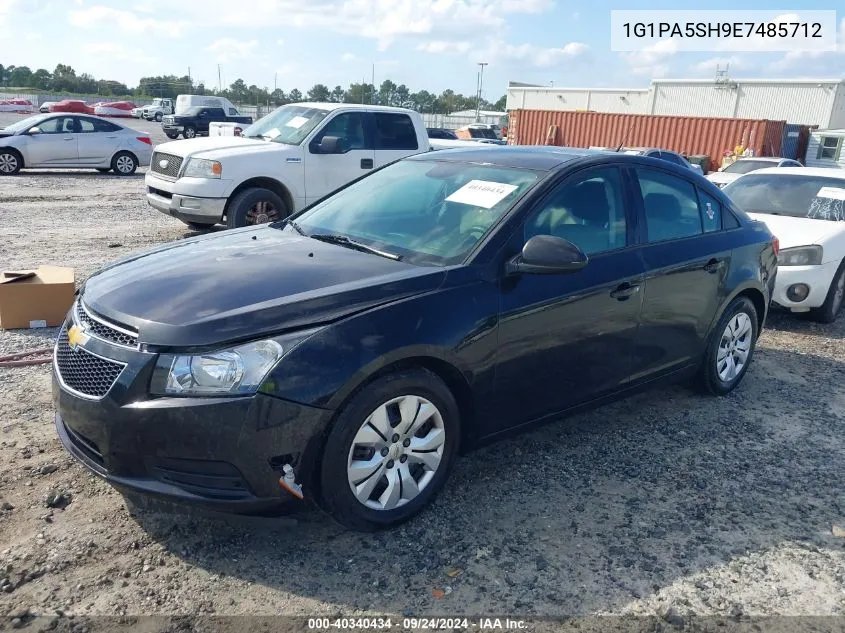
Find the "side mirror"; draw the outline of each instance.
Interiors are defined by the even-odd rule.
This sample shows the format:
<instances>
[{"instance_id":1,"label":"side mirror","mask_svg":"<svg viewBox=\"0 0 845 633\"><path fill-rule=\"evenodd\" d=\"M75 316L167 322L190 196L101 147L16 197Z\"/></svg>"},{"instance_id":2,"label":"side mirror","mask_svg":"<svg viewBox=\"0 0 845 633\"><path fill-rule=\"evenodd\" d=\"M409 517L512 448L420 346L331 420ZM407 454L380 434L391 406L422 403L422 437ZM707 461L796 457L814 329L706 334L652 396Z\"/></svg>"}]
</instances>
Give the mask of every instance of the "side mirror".
<instances>
[{"instance_id":1,"label":"side mirror","mask_svg":"<svg viewBox=\"0 0 845 633\"><path fill-rule=\"evenodd\" d=\"M576 272L584 268L588 262L588 257L579 247L565 239L548 235L536 235L528 240L524 246L521 253L508 261L506 265L506 271L507 275L532 274L559 274Z\"/></svg>"},{"instance_id":2,"label":"side mirror","mask_svg":"<svg viewBox=\"0 0 845 633\"><path fill-rule=\"evenodd\" d=\"M30 128L27 132L28 135L34 135L41 134L42 130L37 126L35 126Z\"/></svg>"},{"instance_id":3,"label":"side mirror","mask_svg":"<svg viewBox=\"0 0 845 633\"><path fill-rule=\"evenodd\" d=\"M344 140L339 137L333 136L324 136L319 144L315 146L316 153L323 154L340 154L345 153L346 149Z\"/></svg>"}]
</instances>

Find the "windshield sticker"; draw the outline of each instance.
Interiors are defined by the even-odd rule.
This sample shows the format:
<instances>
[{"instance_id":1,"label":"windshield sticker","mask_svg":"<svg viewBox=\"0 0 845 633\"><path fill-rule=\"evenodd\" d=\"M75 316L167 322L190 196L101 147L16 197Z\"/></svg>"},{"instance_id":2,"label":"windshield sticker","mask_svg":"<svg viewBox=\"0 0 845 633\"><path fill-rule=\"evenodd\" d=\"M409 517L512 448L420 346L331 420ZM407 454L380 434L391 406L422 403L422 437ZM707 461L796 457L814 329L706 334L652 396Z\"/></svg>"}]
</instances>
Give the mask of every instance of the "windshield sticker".
<instances>
[{"instance_id":1,"label":"windshield sticker","mask_svg":"<svg viewBox=\"0 0 845 633\"><path fill-rule=\"evenodd\" d=\"M280 135L281 133L279 129L278 128L274 128L270 130L261 135L262 136L268 138L273 139Z\"/></svg>"},{"instance_id":2,"label":"windshield sticker","mask_svg":"<svg viewBox=\"0 0 845 633\"><path fill-rule=\"evenodd\" d=\"M711 220L714 220L715 216L715 212L710 202L706 202L706 213L707 217Z\"/></svg>"},{"instance_id":3,"label":"windshield sticker","mask_svg":"<svg viewBox=\"0 0 845 633\"><path fill-rule=\"evenodd\" d=\"M817 197L812 199L809 210L806 217L813 219L833 221L845 221L845 199L837 199L826 197Z\"/></svg>"},{"instance_id":4,"label":"windshield sticker","mask_svg":"<svg viewBox=\"0 0 845 633\"><path fill-rule=\"evenodd\" d=\"M505 184L496 182L480 180L472 180L446 198L446 201L455 202L490 209L500 202L511 193L517 189L516 185Z\"/></svg>"},{"instance_id":5,"label":"windshield sticker","mask_svg":"<svg viewBox=\"0 0 845 633\"><path fill-rule=\"evenodd\" d=\"M299 116L295 116L289 121L285 125L286 127L290 127L295 129L299 129L309 121L308 117Z\"/></svg>"},{"instance_id":6,"label":"windshield sticker","mask_svg":"<svg viewBox=\"0 0 845 633\"><path fill-rule=\"evenodd\" d=\"M816 195L817 197L838 200L845 200L845 188L830 187L826 186L827 187L822 187Z\"/></svg>"}]
</instances>

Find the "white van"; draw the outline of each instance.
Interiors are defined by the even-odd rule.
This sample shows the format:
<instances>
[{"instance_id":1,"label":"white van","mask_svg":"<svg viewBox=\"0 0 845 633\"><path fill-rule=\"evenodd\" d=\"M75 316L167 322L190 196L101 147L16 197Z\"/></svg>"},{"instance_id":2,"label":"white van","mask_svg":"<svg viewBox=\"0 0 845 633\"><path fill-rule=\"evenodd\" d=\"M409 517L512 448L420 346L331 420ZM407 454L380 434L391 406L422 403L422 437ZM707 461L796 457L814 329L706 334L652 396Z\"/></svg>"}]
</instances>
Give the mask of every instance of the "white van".
<instances>
[{"instance_id":1,"label":"white van","mask_svg":"<svg viewBox=\"0 0 845 633\"><path fill-rule=\"evenodd\" d=\"M223 108L228 116L240 116L240 114L235 106L227 99L223 97L199 95L178 95L176 99L175 115L183 114L189 108L196 106L219 108Z\"/></svg>"}]
</instances>

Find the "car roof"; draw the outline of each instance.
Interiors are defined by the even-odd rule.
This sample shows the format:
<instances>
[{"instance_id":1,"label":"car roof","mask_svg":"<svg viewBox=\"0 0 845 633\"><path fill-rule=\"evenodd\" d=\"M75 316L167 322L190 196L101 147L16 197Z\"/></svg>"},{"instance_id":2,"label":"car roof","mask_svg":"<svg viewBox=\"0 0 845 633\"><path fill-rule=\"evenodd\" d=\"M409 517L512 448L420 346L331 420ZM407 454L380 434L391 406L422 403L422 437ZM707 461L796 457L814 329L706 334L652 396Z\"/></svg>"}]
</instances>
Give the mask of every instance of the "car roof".
<instances>
[{"instance_id":1,"label":"car roof","mask_svg":"<svg viewBox=\"0 0 845 633\"><path fill-rule=\"evenodd\" d=\"M338 109L353 109L373 111L395 112L408 113L409 109L389 106L375 105L344 103L314 102L295 102L286 105L301 107L308 107L331 111Z\"/></svg>"},{"instance_id":2,"label":"car roof","mask_svg":"<svg viewBox=\"0 0 845 633\"><path fill-rule=\"evenodd\" d=\"M570 148L546 146L508 146L492 145L488 147L459 148L439 150L433 153L425 152L411 156L406 160L432 160L462 162L482 163L496 166L551 171L569 162L585 157L603 155L610 153L620 156L624 155L602 150L592 150L581 148ZM634 158L632 155L625 158Z\"/></svg>"},{"instance_id":3,"label":"car roof","mask_svg":"<svg viewBox=\"0 0 845 633\"><path fill-rule=\"evenodd\" d=\"M804 176L827 177L845 180L845 170L837 168L790 167L773 168L765 168L754 171L744 175L755 175L774 174L784 176L788 176L792 175L799 176Z\"/></svg>"},{"instance_id":4,"label":"car roof","mask_svg":"<svg viewBox=\"0 0 845 633\"><path fill-rule=\"evenodd\" d=\"M783 160L795 160L782 157L743 157L736 160L735 162L750 161L776 162L779 162Z\"/></svg>"}]
</instances>

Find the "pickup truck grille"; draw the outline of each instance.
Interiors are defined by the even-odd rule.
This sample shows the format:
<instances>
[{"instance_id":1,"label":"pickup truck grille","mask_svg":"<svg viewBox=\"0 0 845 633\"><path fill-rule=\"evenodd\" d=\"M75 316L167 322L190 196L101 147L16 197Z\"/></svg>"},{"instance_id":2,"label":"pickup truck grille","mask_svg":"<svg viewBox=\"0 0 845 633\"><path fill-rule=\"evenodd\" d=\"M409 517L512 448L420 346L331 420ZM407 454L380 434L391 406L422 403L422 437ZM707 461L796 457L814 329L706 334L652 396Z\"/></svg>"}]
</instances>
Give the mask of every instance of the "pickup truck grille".
<instances>
[{"instance_id":1,"label":"pickup truck grille","mask_svg":"<svg viewBox=\"0 0 845 633\"><path fill-rule=\"evenodd\" d=\"M183 158L170 154L157 151L153 153L150 169L154 172L172 178L176 178L180 170Z\"/></svg>"}]
</instances>

